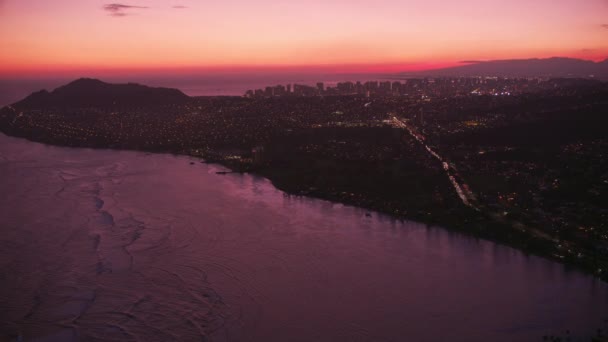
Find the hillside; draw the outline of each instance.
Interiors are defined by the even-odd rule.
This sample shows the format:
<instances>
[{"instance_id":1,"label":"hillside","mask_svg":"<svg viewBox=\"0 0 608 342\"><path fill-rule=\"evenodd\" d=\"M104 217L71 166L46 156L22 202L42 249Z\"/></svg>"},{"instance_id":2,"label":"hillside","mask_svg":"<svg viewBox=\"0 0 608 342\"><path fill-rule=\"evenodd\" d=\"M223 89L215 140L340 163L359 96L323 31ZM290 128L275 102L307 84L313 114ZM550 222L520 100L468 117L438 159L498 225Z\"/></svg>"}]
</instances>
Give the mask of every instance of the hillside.
<instances>
[{"instance_id":1,"label":"hillside","mask_svg":"<svg viewBox=\"0 0 608 342\"><path fill-rule=\"evenodd\" d=\"M183 103L191 99L186 95L177 89L163 88L155 88L133 83L123 84L111 84L103 82L99 80L82 78L60 87L50 92L43 90L34 93L22 100L14 104L14 107L21 108L77 107L93 107L126 106L154 105L176 103Z\"/></svg>"},{"instance_id":2,"label":"hillside","mask_svg":"<svg viewBox=\"0 0 608 342\"><path fill-rule=\"evenodd\" d=\"M413 73L400 73L404 76L435 76L491 76L514 77L582 77L587 78L592 77L602 79L608 79L608 59L601 62L595 62L586 60L569 58L554 57L545 59L524 59L504 60L482 61L465 61L462 66L431 70Z\"/></svg>"}]
</instances>

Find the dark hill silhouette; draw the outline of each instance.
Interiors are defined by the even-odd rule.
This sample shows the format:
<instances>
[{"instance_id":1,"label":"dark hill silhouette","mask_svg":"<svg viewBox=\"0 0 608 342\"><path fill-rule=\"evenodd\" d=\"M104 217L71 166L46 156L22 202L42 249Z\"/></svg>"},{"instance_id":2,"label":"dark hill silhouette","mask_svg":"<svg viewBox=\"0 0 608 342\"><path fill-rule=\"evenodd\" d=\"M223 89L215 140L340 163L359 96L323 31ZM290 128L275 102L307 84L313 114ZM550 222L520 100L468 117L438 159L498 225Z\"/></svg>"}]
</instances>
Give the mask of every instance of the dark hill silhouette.
<instances>
[{"instance_id":1,"label":"dark hill silhouette","mask_svg":"<svg viewBox=\"0 0 608 342\"><path fill-rule=\"evenodd\" d=\"M118 106L133 106L154 105L176 103L182 103L191 99L186 95L177 89L165 88L155 88L133 83L123 84L110 84L94 79L82 78L60 87L50 92L43 90L34 93L25 98L25 99L14 104L15 107L36 108L61 107L95 107Z\"/></svg>"},{"instance_id":2,"label":"dark hill silhouette","mask_svg":"<svg viewBox=\"0 0 608 342\"><path fill-rule=\"evenodd\" d=\"M608 59L601 62L596 62L580 59L557 57L543 59L524 59L504 60L482 61L470 61L462 62L466 65L448 68L431 70L413 73L401 73L405 76L494 76L517 77L593 77L601 79L608 79Z\"/></svg>"}]
</instances>

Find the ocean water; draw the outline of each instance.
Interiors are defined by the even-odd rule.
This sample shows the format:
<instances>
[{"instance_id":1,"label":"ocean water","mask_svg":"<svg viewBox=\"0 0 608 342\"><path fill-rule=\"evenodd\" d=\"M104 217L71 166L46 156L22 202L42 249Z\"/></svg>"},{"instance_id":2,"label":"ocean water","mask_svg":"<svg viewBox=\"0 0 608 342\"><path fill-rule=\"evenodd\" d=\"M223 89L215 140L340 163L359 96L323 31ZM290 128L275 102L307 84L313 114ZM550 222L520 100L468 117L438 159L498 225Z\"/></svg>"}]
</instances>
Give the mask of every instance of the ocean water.
<instances>
[{"instance_id":1,"label":"ocean water","mask_svg":"<svg viewBox=\"0 0 608 342\"><path fill-rule=\"evenodd\" d=\"M496 244L416 222L397 220L357 208L309 198L290 196L274 188L268 180L253 175L217 174L222 166L205 164L191 157L135 152L54 147L0 135L0 340L49 341L417 341L541 341L544 334L572 335L572 341L587 341L608 316L608 284L564 266Z\"/></svg>"}]
</instances>

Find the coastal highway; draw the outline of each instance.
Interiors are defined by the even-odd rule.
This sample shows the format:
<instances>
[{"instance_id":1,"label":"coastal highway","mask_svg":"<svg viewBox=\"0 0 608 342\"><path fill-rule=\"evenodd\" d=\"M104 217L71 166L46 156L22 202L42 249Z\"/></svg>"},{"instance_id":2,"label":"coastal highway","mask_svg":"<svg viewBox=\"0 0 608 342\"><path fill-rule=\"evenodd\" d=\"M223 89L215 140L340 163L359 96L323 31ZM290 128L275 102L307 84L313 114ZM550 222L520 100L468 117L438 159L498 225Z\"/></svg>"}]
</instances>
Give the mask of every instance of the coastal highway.
<instances>
[{"instance_id":1,"label":"coastal highway","mask_svg":"<svg viewBox=\"0 0 608 342\"><path fill-rule=\"evenodd\" d=\"M479 212L483 211L498 222L507 223L506 212L495 212L481 205L467 184L463 182L461 177L459 176L455 167L451 165L429 146L425 142L426 138L411 127L405 122L396 116L391 114L391 118L392 126L398 128L405 130L421 144L428 151L431 156L441 162L446 173L450 181L463 204ZM538 229L517 221L509 220L511 226L515 229L532 234L532 235L542 239L557 242L552 236ZM567 241L562 241L562 245L567 249L570 245Z\"/></svg>"},{"instance_id":2,"label":"coastal highway","mask_svg":"<svg viewBox=\"0 0 608 342\"><path fill-rule=\"evenodd\" d=\"M445 172L459 197L465 205L479 211L479 210L476 204L476 198L467 185L458 181L458 179L462 179L457 175L455 168L452 166L429 146L425 143L425 137L416 132L403 121L392 115L391 120L393 127L404 129L424 147L430 155L441 163Z\"/></svg>"}]
</instances>

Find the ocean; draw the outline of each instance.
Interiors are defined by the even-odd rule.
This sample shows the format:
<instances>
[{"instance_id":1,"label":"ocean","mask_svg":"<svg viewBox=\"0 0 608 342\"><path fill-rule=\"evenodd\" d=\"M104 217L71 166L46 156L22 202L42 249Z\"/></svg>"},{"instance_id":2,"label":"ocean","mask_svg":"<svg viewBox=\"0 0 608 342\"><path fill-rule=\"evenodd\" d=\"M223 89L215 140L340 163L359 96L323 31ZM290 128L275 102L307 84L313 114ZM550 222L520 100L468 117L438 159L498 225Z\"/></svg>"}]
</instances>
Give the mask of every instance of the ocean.
<instances>
[{"instance_id":1,"label":"ocean","mask_svg":"<svg viewBox=\"0 0 608 342\"><path fill-rule=\"evenodd\" d=\"M573 341L589 341L608 316L608 284L569 267L494 243L426 224L400 220L359 208L283 193L266 179L250 174L216 174L225 168L189 157L128 151L81 149L49 146L0 134L0 247L0 340L9 341L374 341L541 341L543 335L570 335Z\"/></svg>"}]
</instances>

